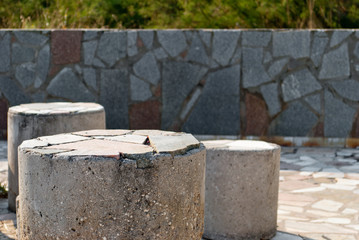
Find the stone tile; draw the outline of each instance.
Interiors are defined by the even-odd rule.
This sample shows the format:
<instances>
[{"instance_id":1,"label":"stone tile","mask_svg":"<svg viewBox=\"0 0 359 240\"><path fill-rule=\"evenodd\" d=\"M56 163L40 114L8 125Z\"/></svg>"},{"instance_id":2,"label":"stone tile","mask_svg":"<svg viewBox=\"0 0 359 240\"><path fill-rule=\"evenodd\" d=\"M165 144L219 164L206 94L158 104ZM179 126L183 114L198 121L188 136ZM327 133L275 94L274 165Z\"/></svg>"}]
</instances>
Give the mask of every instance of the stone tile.
<instances>
[{"instance_id":1,"label":"stone tile","mask_svg":"<svg viewBox=\"0 0 359 240\"><path fill-rule=\"evenodd\" d=\"M323 58L321 69L319 73L319 79L327 79L342 78L346 78L350 76L350 67L348 51L348 46L347 44L343 44L342 46L325 54Z\"/></svg>"},{"instance_id":2,"label":"stone tile","mask_svg":"<svg viewBox=\"0 0 359 240\"><path fill-rule=\"evenodd\" d=\"M137 31L134 30L130 31L132 30L128 31L127 32L127 55L131 57L137 54L138 53L137 44Z\"/></svg>"},{"instance_id":3,"label":"stone tile","mask_svg":"<svg viewBox=\"0 0 359 240\"><path fill-rule=\"evenodd\" d=\"M39 32L35 32L19 30L20 31L13 31L14 34L18 41L25 44L33 45L38 46L42 46L47 40L48 42L48 37L44 35L43 35Z\"/></svg>"},{"instance_id":4,"label":"stone tile","mask_svg":"<svg viewBox=\"0 0 359 240\"><path fill-rule=\"evenodd\" d=\"M191 61L202 64L207 65L209 65L209 61L210 62L203 44L199 37L197 33L194 33L193 36L191 44L187 55L186 58L187 61Z\"/></svg>"},{"instance_id":5,"label":"stone tile","mask_svg":"<svg viewBox=\"0 0 359 240\"><path fill-rule=\"evenodd\" d=\"M321 63L323 56L324 52L329 41L328 37L326 35L322 36L316 32L314 35L314 37L312 45L311 53L310 57L315 67L319 67Z\"/></svg>"},{"instance_id":6,"label":"stone tile","mask_svg":"<svg viewBox=\"0 0 359 240\"><path fill-rule=\"evenodd\" d=\"M121 128L125 129L129 127L128 116L128 99L129 85L128 74L126 70L115 69L111 70L101 70L101 77L100 92L99 103L107 109L111 109L111 111L106 111L106 124L107 128Z\"/></svg>"},{"instance_id":7,"label":"stone tile","mask_svg":"<svg viewBox=\"0 0 359 240\"><path fill-rule=\"evenodd\" d=\"M116 130L112 129L105 129L107 130L101 129L97 129L99 130L88 130L84 131L74 132L72 134L88 137L99 136L115 136L127 134L132 132L131 130L117 129Z\"/></svg>"},{"instance_id":8,"label":"stone tile","mask_svg":"<svg viewBox=\"0 0 359 240\"><path fill-rule=\"evenodd\" d=\"M55 64L67 64L80 62L81 58L81 49L82 31L65 31L57 30L51 32L51 41L52 63Z\"/></svg>"},{"instance_id":9,"label":"stone tile","mask_svg":"<svg viewBox=\"0 0 359 240\"><path fill-rule=\"evenodd\" d=\"M156 100L151 100L153 101L149 101L138 103L132 104L129 115L130 121L130 128L133 129L160 129L161 117L160 112L161 104L160 102Z\"/></svg>"},{"instance_id":10,"label":"stone tile","mask_svg":"<svg viewBox=\"0 0 359 240\"><path fill-rule=\"evenodd\" d=\"M70 68L65 68L54 77L50 83L47 88L47 92L52 95L55 96L67 99L74 101L87 101L91 102L95 101L95 97L91 93L80 80L73 72Z\"/></svg>"},{"instance_id":11,"label":"stone tile","mask_svg":"<svg viewBox=\"0 0 359 240\"><path fill-rule=\"evenodd\" d=\"M27 103L31 101L29 97L18 87L12 79L6 76L0 76L0 90L8 101L10 105L11 106L18 105L23 103Z\"/></svg>"},{"instance_id":12,"label":"stone tile","mask_svg":"<svg viewBox=\"0 0 359 240\"><path fill-rule=\"evenodd\" d=\"M273 58L272 57L270 52L266 51L264 54L263 63L265 64L271 61L272 61Z\"/></svg>"},{"instance_id":13,"label":"stone tile","mask_svg":"<svg viewBox=\"0 0 359 240\"><path fill-rule=\"evenodd\" d=\"M323 168L321 172L315 173L313 175L314 178L324 178L322 177L329 178L343 178L345 174L337 169L333 168Z\"/></svg>"},{"instance_id":14,"label":"stone tile","mask_svg":"<svg viewBox=\"0 0 359 240\"><path fill-rule=\"evenodd\" d=\"M276 57L285 56L289 56L295 58L295 59L309 57L310 49L310 31L293 30L291 31L277 31L273 32L273 56Z\"/></svg>"},{"instance_id":15,"label":"stone tile","mask_svg":"<svg viewBox=\"0 0 359 240\"><path fill-rule=\"evenodd\" d=\"M276 235L270 240L302 240L302 238L298 236L287 233L281 232L277 232Z\"/></svg>"},{"instance_id":16,"label":"stone tile","mask_svg":"<svg viewBox=\"0 0 359 240\"><path fill-rule=\"evenodd\" d=\"M324 187L314 187L310 188L306 188L294 190L291 192L296 193L307 193L320 192L326 190L326 188Z\"/></svg>"},{"instance_id":17,"label":"stone tile","mask_svg":"<svg viewBox=\"0 0 359 240\"><path fill-rule=\"evenodd\" d=\"M283 96L284 101L287 102L301 97L321 89L323 88L321 86L315 78L307 68L305 68L305 69L297 71L291 74L284 78L284 80L281 86L282 90Z\"/></svg>"},{"instance_id":18,"label":"stone tile","mask_svg":"<svg viewBox=\"0 0 359 240\"><path fill-rule=\"evenodd\" d=\"M255 95L248 93L247 93L245 97L246 115L246 122L245 135L249 135L262 136L266 134L267 129L269 125L269 118L267 114L265 102L260 98Z\"/></svg>"},{"instance_id":19,"label":"stone tile","mask_svg":"<svg viewBox=\"0 0 359 240\"><path fill-rule=\"evenodd\" d=\"M278 84L276 83L269 83L271 84L262 85L260 88L262 95L267 104L268 110L270 116L273 116L279 112L280 112L281 108L281 104L278 97Z\"/></svg>"},{"instance_id":20,"label":"stone tile","mask_svg":"<svg viewBox=\"0 0 359 240\"><path fill-rule=\"evenodd\" d=\"M98 90L97 83L96 70L93 68L83 68L83 77L85 81L86 84L94 89L94 90Z\"/></svg>"},{"instance_id":21,"label":"stone tile","mask_svg":"<svg viewBox=\"0 0 359 240\"><path fill-rule=\"evenodd\" d=\"M356 111L348 105L337 99L329 91L325 91L324 100L324 109L325 113L324 120L324 137L348 137L352 127L353 118Z\"/></svg>"},{"instance_id":22,"label":"stone tile","mask_svg":"<svg viewBox=\"0 0 359 240\"><path fill-rule=\"evenodd\" d=\"M11 38L10 34L6 34L1 41L1 38L0 41L0 56L2 56L0 59L0 72L8 72L10 69L10 46Z\"/></svg>"},{"instance_id":23,"label":"stone tile","mask_svg":"<svg viewBox=\"0 0 359 240\"><path fill-rule=\"evenodd\" d=\"M282 205L280 205L278 206L280 210L291 211L289 212L303 213L304 209L302 207L290 206Z\"/></svg>"},{"instance_id":24,"label":"stone tile","mask_svg":"<svg viewBox=\"0 0 359 240\"><path fill-rule=\"evenodd\" d=\"M25 64L18 65L15 69L15 77L19 82L23 88L27 88L32 85L33 85L34 82L36 77L36 65L33 63L23 63Z\"/></svg>"},{"instance_id":25,"label":"stone tile","mask_svg":"<svg viewBox=\"0 0 359 240\"><path fill-rule=\"evenodd\" d=\"M331 85L337 93L343 97L354 101L359 101L358 90L359 92L359 82L353 79L347 79L349 80L339 81L333 81L330 83Z\"/></svg>"},{"instance_id":26,"label":"stone tile","mask_svg":"<svg viewBox=\"0 0 359 240\"><path fill-rule=\"evenodd\" d=\"M341 212L344 214L349 214L347 215L354 214L358 213L358 210L350 208L346 208Z\"/></svg>"},{"instance_id":27,"label":"stone tile","mask_svg":"<svg viewBox=\"0 0 359 240\"><path fill-rule=\"evenodd\" d=\"M159 60L163 59L168 57L167 53L163 50L164 49L160 47L160 48L155 49L153 52L156 58Z\"/></svg>"},{"instance_id":28,"label":"stone tile","mask_svg":"<svg viewBox=\"0 0 359 240\"><path fill-rule=\"evenodd\" d=\"M338 184L329 184L323 183L320 185L328 189L342 190L345 191L352 191L357 187L353 186Z\"/></svg>"},{"instance_id":29,"label":"stone tile","mask_svg":"<svg viewBox=\"0 0 359 240\"><path fill-rule=\"evenodd\" d=\"M151 30L138 30L139 37L140 37L143 43L146 47L147 49L151 49L153 44L154 32Z\"/></svg>"},{"instance_id":30,"label":"stone tile","mask_svg":"<svg viewBox=\"0 0 359 240\"><path fill-rule=\"evenodd\" d=\"M39 137L38 140L47 143L51 145L54 145L68 143L80 141L89 140L90 138L82 136L79 136L71 134L58 134L56 135ZM56 146L54 146L50 148L53 149L58 147ZM60 149L62 148L57 148Z\"/></svg>"},{"instance_id":31,"label":"stone tile","mask_svg":"<svg viewBox=\"0 0 359 240\"><path fill-rule=\"evenodd\" d=\"M241 63L242 55L242 49L239 47L237 47L237 49L234 54L230 62L230 64L239 64Z\"/></svg>"},{"instance_id":32,"label":"stone tile","mask_svg":"<svg viewBox=\"0 0 359 240\"><path fill-rule=\"evenodd\" d=\"M185 120L185 119L192 108L199 98L202 92L203 91L199 88L196 88L194 92L191 96L189 100L186 104L182 111L181 110L180 118L181 120Z\"/></svg>"},{"instance_id":33,"label":"stone tile","mask_svg":"<svg viewBox=\"0 0 359 240\"><path fill-rule=\"evenodd\" d=\"M286 202L293 201L298 201L303 202L310 203L316 200L316 198L306 195L293 194L289 193L279 193L279 198L278 196L279 201L288 201Z\"/></svg>"},{"instance_id":34,"label":"stone tile","mask_svg":"<svg viewBox=\"0 0 359 240\"><path fill-rule=\"evenodd\" d=\"M282 190L286 190L288 191L300 189L309 188L315 187L315 185L311 183L303 181L297 180L287 180L285 181L280 183L280 189Z\"/></svg>"},{"instance_id":35,"label":"stone tile","mask_svg":"<svg viewBox=\"0 0 359 240\"><path fill-rule=\"evenodd\" d=\"M330 47L333 47L339 44L347 38L353 33L353 30L343 30L339 31L333 31L331 38L330 45Z\"/></svg>"},{"instance_id":36,"label":"stone tile","mask_svg":"<svg viewBox=\"0 0 359 240\"><path fill-rule=\"evenodd\" d=\"M316 115L307 108L300 102L294 102L289 105L287 109L285 109L274 121L273 120L269 129L269 134L276 136L306 136L314 126L316 124L318 119Z\"/></svg>"},{"instance_id":37,"label":"stone tile","mask_svg":"<svg viewBox=\"0 0 359 240\"><path fill-rule=\"evenodd\" d=\"M46 80L48 74L50 63L50 46L47 44L39 51L37 63L36 68L38 75L39 82L35 82L35 88L39 88Z\"/></svg>"},{"instance_id":38,"label":"stone tile","mask_svg":"<svg viewBox=\"0 0 359 240\"><path fill-rule=\"evenodd\" d=\"M208 48L211 47L211 41L212 35L212 31L204 30L206 29L202 29L198 32L201 38L204 43Z\"/></svg>"},{"instance_id":39,"label":"stone tile","mask_svg":"<svg viewBox=\"0 0 359 240\"><path fill-rule=\"evenodd\" d=\"M119 60L125 57L126 56L127 38L126 33L123 31L115 31L113 32L104 32L101 37L98 44L97 55L98 57L111 67Z\"/></svg>"},{"instance_id":40,"label":"stone tile","mask_svg":"<svg viewBox=\"0 0 359 240\"><path fill-rule=\"evenodd\" d=\"M159 42L166 51L172 57L173 57L177 56L187 48L187 45L185 36L182 31L174 30L158 30L157 33L157 37Z\"/></svg>"},{"instance_id":41,"label":"stone tile","mask_svg":"<svg viewBox=\"0 0 359 240\"><path fill-rule=\"evenodd\" d=\"M97 30L92 30L88 29L84 31L83 34L83 40L86 41L91 40L97 38L98 32Z\"/></svg>"},{"instance_id":42,"label":"stone tile","mask_svg":"<svg viewBox=\"0 0 359 240\"><path fill-rule=\"evenodd\" d=\"M161 129L168 129L173 123L176 118L176 116L180 113L182 105L184 101L197 84L201 81L207 71L207 68L201 67L190 63L182 62L168 61L163 64L162 71L162 101L163 105L162 112L162 118Z\"/></svg>"},{"instance_id":43,"label":"stone tile","mask_svg":"<svg viewBox=\"0 0 359 240\"><path fill-rule=\"evenodd\" d=\"M156 60L154 56L151 52L147 52L137 63L134 64L133 69L135 74L139 77L146 80L151 83L155 85L157 84L160 78L160 72L158 68Z\"/></svg>"},{"instance_id":44,"label":"stone tile","mask_svg":"<svg viewBox=\"0 0 359 240\"><path fill-rule=\"evenodd\" d=\"M157 153L165 153L178 154L182 154L193 148L198 148L200 144L200 142L190 134L181 134L179 135L164 136L162 135L149 135L150 146L152 146Z\"/></svg>"},{"instance_id":45,"label":"stone tile","mask_svg":"<svg viewBox=\"0 0 359 240\"><path fill-rule=\"evenodd\" d=\"M133 75L130 75L130 84L131 96L131 100L136 101L143 101L147 100L152 97L152 93L150 88L150 84L138 78Z\"/></svg>"},{"instance_id":46,"label":"stone tile","mask_svg":"<svg viewBox=\"0 0 359 240\"><path fill-rule=\"evenodd\" d=\"M239 123L239 108L240 110L239 100L240 67L236 65L229 68L222 69L209 74L201 96L184 125L181 127L185 132L189 132L197 134L213 134L236 135L238 134L240 128Z\"/></svg>"},{"instance_id":47,"label":"stone tile","mask_svg":"<svg viewBox=\"0 0 359 240\"><path fill-rule=\"evenodd\" d=\"M303 99L311 106L311 107L319 113L321 113L321 95L319 94L315 94L310 96L309 96Z\"/></svg>"},{"instance_id":48,"label":"stone tile","mask_svg":"<svg viewBox=\"0 0 359 240\"><path fill-rule=\"evenodd\" d=\"M97 40L92 41L84 42L82 44L83 50L84 64L87 65L92 65L94 60L95 56L96 49L98 44Z\"/></svg>"},{"instance_id":49,"label":"stone tile","mask_svg":"<svg viewBox=\"0 0 359 240\"><path fill-rule=\"evenodd\" d=\"M278 74L282 72L285 65L289 62L289 58L284 58L273 62L273 64L269 67L268 72L268 73L271 78L272 79L278 75Z\"/></svg>"},{"instance_id":50,"label":"stone tile","mask_svg":"<svg viewBox=\"0 0 359 240\"><path fill-rule=\"evenodd\" d=\"M187 39L187 40L191 42L195 34L196 33L192 30L185 30L184 33Z\"/></svg>"},{"instance_id":51,"label":"stone tile","mask_svg":"<svg viewBox=\"0 0 359 240\"><path fill-rule=\"evenodd\" d=\"M94 58L93 63L92 62L93 66L103 68L107 67L106 66L100 59L96 58Z\"/></svg>"},{"instance_id":52,"label":"stone tile","mask_svg":"<svg viewBox=\"0 0 359 240\"><path fill-rule=\"evenodd\" d=\"M7 129L7 117L8 107L9 109L8 103L5 99L1 98L0 99L0 130L4 130Z\"/></svg>"},{"instance_id":53,"label":"stone tile","mask_svg":"<svg viewBox=\"0 0 359 240\"><path fill-rule=\"evenodd\" d=\"M261 61L262 61L263 55L263 49L259 48L242 48L243 60L242 66L243 82L243 87L245 88L254 87L267 82L271 80L264 68Z\"/></svg>"},{"instance_id":54,"label":"stone tile","mask_svg":"<svg viewBox=\"0 0 359 240\"><path fill-rule=\"evenodd\" d=\"M320 224L320 222L336 224L349 224L351 223L350 219L346 218L326 218L322 219L317 219L310 222L315 222L315 223L319 222Z\"/></svg>"},{"instance_id":55,"label":"stone tile","mask_svg":"<svg viewBox=\"0 0 359 240\"><path fill-rule=\"evenodd\" d=\"M335 212L339 210L344 204L340 202L329 200L321 200L312 205L312 208L318 209L331 212Z\"/></svg>"},{"instance_id":56,"label":"stone tile","mask_svg":"<svg viewBox=\"0 0 359 240\"><path fill-rule=\"evenodd\" d=\"M272 32L270 31L243 31L242 34L242 43L241 41L242 46L259 47L264 47L268 45L271 38Z\"/></svg>"},{"instance_id":57,"label":"stone tile","mask_svg":"<svg viewBox=\"0 0 359 240\"><path fill-rule=\"evenodd\" d=\"M356 234L356 232L352 230L344 228L345 227L337 226L332 224L324 223L314 223L308 222L290 221L286 221L285 224L286 229L291 232L306 233L325 233L325 234L329 233L333 233L346 234L346 233L351 234Z\"/></svg>"},{"instance_id":58,"label":"stone tile","mask_svg":"<svg viewBox=\"0 0 359 240\"><path fill-rule=\"evenodd\" d=\"M139 144L143 144L145 143L147 138L146 136L136 135L119 135L121 136L106 137L106 140L117 141L122 142L135 143Z\"/></svg>"},{"instance_id":59,"label":"stone tile","mask_svg":"<svg viewBox=\"0 0 359 240\"><path fill-rule=\"evenodd\" d=\"M226 30L215 30L214 29L213 34L213 35L212 58L218 63L222 66L224 66L228 65L229 61L233 54L236 48L239 37L241 32L240 31Z\"/></svg>"},{"instance_id":60,"label":"stone tile","mask_svg":"<svg viewBox=\"0 0 359 240\"><path fill-rule=\"evenodd\" d=\"M151 135L153 136L158 135L167 136L174 135L178 134L178 133L170 131L154 130L150 130L146 129L144 130L136 130L131 134L136 135L148 136Z\"/></svg>"},{"instance_id":61,"label":"stone tile","mask_svg":"<svg viewBox=\"0 0 359 240\"><path fill-rule=\"evenodd\" d=\"M338 216L339 213L335 212L330 212L318 210L314 210L310 209L306 211L306 213L316 217L316 218L321 217L327 217L327 218L331 217Z\"/></svg>"},{"instance_id":62,"label":"stone tile","mask_svg":"<svg viewBox=\"0 0 359 240\"><path fill-rule=\"evenodd\" d=\"M22 142L21 147L22 148L30 148L43 147L48 146L48 143L44 141L37 139L30 139L32 140L27 140Z\"/></svg>"},{"instance_id":63,"label":"stone tile","mask_svg":"<svg viewBox=\"0 0 359 240\"><path fill-rule=\"evenodd\" d=\"M13 64L17 64L21 63L28 62L32 61L35 57L35 51L33 48L20 45L21 44L13 43L12 46L12 51L11 60Z\"/></svg>"}]
</instances>

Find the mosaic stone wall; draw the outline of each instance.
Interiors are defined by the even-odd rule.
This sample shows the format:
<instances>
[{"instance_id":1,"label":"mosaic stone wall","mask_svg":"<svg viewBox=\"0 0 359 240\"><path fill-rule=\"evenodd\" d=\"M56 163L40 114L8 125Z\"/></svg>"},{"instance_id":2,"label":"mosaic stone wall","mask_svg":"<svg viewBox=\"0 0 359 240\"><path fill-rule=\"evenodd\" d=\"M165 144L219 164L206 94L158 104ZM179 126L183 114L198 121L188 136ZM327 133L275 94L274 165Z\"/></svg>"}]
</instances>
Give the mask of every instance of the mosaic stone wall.
<instances>
[{"instance_id":1,"label":"mosaic stone wall","mask_svg":"<svg viewBox=\"0 0 359 240\"><path fill-rule=\"evenodd\" d=\"M102 104L107 111L107 128L148 128L180 130L197 134L289 136L342 137L359 137L359 31L345 30L282 31L278 30L144 30L110 31L94 30L32 31L1 30L0 35L0 128L5 136L7 108L20 103L50 101L93 101Z\"/></svg>"}]
</instances>

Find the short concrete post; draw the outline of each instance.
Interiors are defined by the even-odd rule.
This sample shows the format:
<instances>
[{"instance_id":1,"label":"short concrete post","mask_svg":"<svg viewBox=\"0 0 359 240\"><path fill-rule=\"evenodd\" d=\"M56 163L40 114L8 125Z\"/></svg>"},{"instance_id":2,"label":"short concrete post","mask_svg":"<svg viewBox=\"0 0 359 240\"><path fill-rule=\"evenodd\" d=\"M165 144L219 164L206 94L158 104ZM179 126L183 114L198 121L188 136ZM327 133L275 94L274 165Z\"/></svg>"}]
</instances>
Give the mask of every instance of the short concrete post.
<instances>
[{"instance_id":1,"label":"short concrete post","mask_svg":"<svg viewBox=\"0 0 359 240\"><path fill-rule=\"evenodd\" d=\"M270 239L276 232L280 160L280 147L276 145L260 141L241 141L221 140L219 141L202 141L207 150L206 171L206 183L205 224L204 237L207 239L224 240L235 239Z\"/></svg>"},{"instance_id":2,"label":"short concrete post","mask_svg":"<svg viewBox=\"0 0 359 240\"><path fill-rule=\"evenodd\" d=\"M100 105L95 103L79 103L55 102L53 103L37 103L27 104L11 107L8 112L8 160L9 164L8 179L8 185L9 191L8 198L9 208L12 212L16 210L16 197L18 194L18 169L17 148L23 141L41 136L62 133L92 129L106 129L104 108Z\"/></svg>"},{"instance_id":3,"label":"short concrete post","mask_svg":"<svg viewBox=\"0 0 359 240\"><path fill-rule=\"evenodd\" d=\"M97 130L49 136L23 142L19 148L19 185L20 189L18 214L18 239L83 239L90 240L105 239L109 240L122 239L193 239L200 240L203 234L204 206L205 148L190 134L148 130L135 131L125 130Z\"/></svg>"}]
</instances>

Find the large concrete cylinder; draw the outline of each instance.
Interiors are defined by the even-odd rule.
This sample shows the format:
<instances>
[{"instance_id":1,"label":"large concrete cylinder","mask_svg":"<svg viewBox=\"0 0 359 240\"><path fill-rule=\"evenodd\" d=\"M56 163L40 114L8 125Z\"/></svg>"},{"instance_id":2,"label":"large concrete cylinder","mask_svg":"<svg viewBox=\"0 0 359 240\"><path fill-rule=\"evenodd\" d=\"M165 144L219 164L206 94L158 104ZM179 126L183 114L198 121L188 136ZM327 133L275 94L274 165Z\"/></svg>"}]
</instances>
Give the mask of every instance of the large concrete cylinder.
<instances>
[{"instance_id":1,"label":"large concrete cylinder","mask_svg":"<svg viewBox=\"0 0 359 240\"><path fill-rule=\"evenodd\" d=\"M9 191L8 196L9 209L12 211L16 211L16 197L18 194L18 160L17 153L18 147L23 141L41 136L62 133L92 129L106 129L104 108L100 105L95 103L80 103L58 102L53 103L38 103L24 104L17 106L11 107L8 112L8 160L9 164L8 179L8 187Z\"/></svg>"},{"instance_id":2,"label":"large concrete cylinder","mask_svg":"<svg viewBox=\"0 0 359 240\"><path fill-rule=\"evenodd\" d=\"M19 149L19 180L20 194L18 198L18 236L20 240L34 239L38 240L67 239L105 240L129 239L133 240L154 239L177 239L200 240L203 233L204 210L205 162L205 148L190 134L178 133L150 130L146 131L112 130L88 131L44 137L23 142Z\"/></svg>"},{"instance_id":3,"label":"large concrete cylinder","mask_svg":"<svg viewBox=\"0 0 359 240\"><path fill-rule=\"evenodd\" d=\"M269 239L276 234L280 160L280 146L260 141L248 141L240 140L236 141L224 140L217 141L202 141L207 150L206 170L205 217L205 223L204 238L216 240L244 239L248 240Z\"/></svg>"}]
</instances>

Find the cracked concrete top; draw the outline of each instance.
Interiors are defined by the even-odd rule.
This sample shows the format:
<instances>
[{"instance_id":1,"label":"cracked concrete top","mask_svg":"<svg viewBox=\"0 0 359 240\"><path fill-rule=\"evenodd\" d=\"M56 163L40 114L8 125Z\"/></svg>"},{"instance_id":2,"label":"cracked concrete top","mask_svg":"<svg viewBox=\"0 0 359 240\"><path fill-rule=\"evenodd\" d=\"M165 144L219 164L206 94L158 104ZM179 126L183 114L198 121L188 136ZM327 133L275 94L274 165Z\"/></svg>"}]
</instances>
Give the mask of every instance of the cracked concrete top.
<instances>
[{"instance_id":1,"label":"cracked concrete top","mask_svg":"<svg viewBox=\"0 0 359 240\"><path fill-rule=\"evenodd\" d=\"M49 136L45 136L25 141L19 147L20 150L28 151L39 154L61 156L87 156L110 157L118 159L126 158L131 160L150 159L155 155L161 153L168 153L172 155L177 155L184 154L188 151L200 147L200 142L190 134L156 130L90 130Z\"/></svg>"},{"instance_id":2,"label":"cracked concrete top","mask_svg":"<svg viewBox=\"0 0 359 240\"><path fill-rule=\"evenodd\" d=\"M52 102L50 103L35 103L23 104L9 108L9 113L13 114L26 115L44 115L65 114L69 115L72 114L77 114L95 112L99 112L104 111L104 107L97 103L81 102L72 103L70 102Z\"/></svg>"},{"instance_id":3,"label":"cracked concrete top","mask_svg":"<svg viewBox=\"0 0 359 240\"><path fill-rule=\"evenodd\" d=\"M205 145L206 149L217 149L221 150L240 151L250 151L254 152L267 151L273 150L280 149L280 146L275 144L269 143L263 141L247 140L211 140L201 142Z\"/></svg>"}]
</instances>

